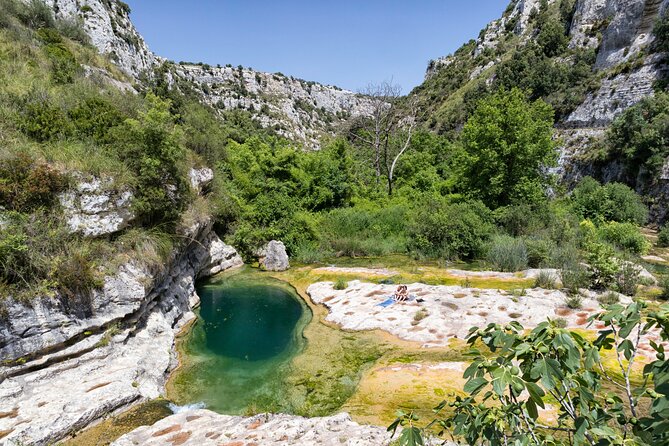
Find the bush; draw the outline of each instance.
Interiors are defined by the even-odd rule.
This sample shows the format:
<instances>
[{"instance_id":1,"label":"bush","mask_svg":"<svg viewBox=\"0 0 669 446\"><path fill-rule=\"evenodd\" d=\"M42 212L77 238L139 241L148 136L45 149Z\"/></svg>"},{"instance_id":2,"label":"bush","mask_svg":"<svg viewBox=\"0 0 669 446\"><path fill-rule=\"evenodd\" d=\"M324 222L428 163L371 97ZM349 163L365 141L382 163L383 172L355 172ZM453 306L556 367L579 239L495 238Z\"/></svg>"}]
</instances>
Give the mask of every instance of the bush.
<instances>
[{"instance_id":1,"label":"bush","mask_svg":"<svg viewBox=\"0 0 669 446\"><path fill-rule=\"evenodd\" d=\"M322 225L322 233L324 244L339 255L351 256L380 255L406 252L406 207L398 204L381 209L376 209L358 206L350 208L342 208L331 211L324 217Z\"/></svg>"},{"instance_id":2,"label":"bush","mask_svg":"<svg viewBox=\"0 0 669 446\"><path fill-rule=\"evenodd\" d=\"M573 261L570 263L566 263L560 270L560 277L563 287L567 292L569 294L575 295L579 293L581 288L585 288L589 285L590 281L589 273L585 267L579 263Z\"/></svg>"},{"instance_id":3,"label":"bush","mask_svg":"<svg viewBox=\"0 0 669 446\"><path fill-rule=\"evenodd\" d=\"M45 28L53 28L55 24L55 20L53 14L53 10L44 2L40 0L31 0L18 8L18 18L27 26L34 29Z\"/></svg>"},{"instance_id":4,"label":"bush","mask_svg":"<svg viewBox=\"0 0 669 446\"><path fill-rule=\"evenodd\" d=\"M583 300L582 296L579 294L569 294L565 299L565 303L568 308L573 309L578 309L582 308L582 304Z\"/></svg>"},{"instance_id":5,"label":"bush","mask_svg":"<svg viewBox=\"0 0 669 446\"><path fill-rule=\"evenodd\" d=\"M660 231L658 235L658 239L657 244L660 247L669 247L669 225L665 225Z\"/></svg>"},{"instance_id":6,"label":"bush","mask_svg":"<svg viewBox=\"0 0 669 446\"><path fill-rule=\"evenodd\" d=\"M590 177L585 177L571 194L571 201L575 212L583 218L599 222L606 221L613 221L623 223L634 223L638 225L644 225L648 218L648 210L642 201L640 196L627 186L619 183L609 183L603 186Z\"/></svg>"},{"instance_id":7,"label":"bush","mask_svg":"<svg viewBox=\"0 0 669 446\"><path fill-rule=\"evenodd\" d=\"M606 289L613 283L620 271L620 263L615 257L615 251L610 245L598 242L590 242L585 245L586 257L587 262L590 268L591 278L590 285L595 289Z\"/></svg>"},{"instance_id":8,"label":"bush","mask_svg":"<svg viewBox=\"0 0 669 446\"><path fill-rule=\"evenodd\" d=\"M99 144L105 144L113 141L114 128L122 124L126 117L112 103L105 99L98 97L90 97L81 102L73 109L68 113L75 131L80 138L89 138Z\"/></svg>"},{"instance_id":9,"label":"bush","mask_svg":"<svg viewBox=\"0 0 669 446\"><path fill-rule=\"evenodd\" d=\"M448 204L444 202L433 202L419 210L415 215L409 231L410 247L416 254L432 257L472 259L482 254L486 243L492 234L494 229L491 212L480 202L475 201L455 204Z\"/></svg>"},{"instance_id":10,"label":"bush","mask_svg":"<svg viewBox=\"0 0 669 446\"><path fill-rule=\"evenodd\" d=\"M50 103L47 97L36 98L28 100L21 110L18 117L17 126L23 133L39 142L45 142L59 138L63 138L69 136L73 130L65 112L59 107Z\"/></svg>"},{"instance_id":11,"label":"bush","mask_svg":"<svg viewBox=\"0 0 669 446\"><path fill-rule=\"evenodd\" d=\"M174 118L170 111L170 103L150 94L146 96L148 109L140 113L139 120L126 120L123 131L116 134L121 141L119 151L125 162L137 177L133 207L140 222L150 226L164 223L171 225L177 221L189 198L190 188L185 169L186 151L182 143L182 133L179 127L175 125Z\"/></svg>"},{"instance_id":12,"label":"bush","mask_svg":"<svg viewBox=\"0 0 669 446\"><path fill-rule=\"evenodd\" d=\"M607 293L603 294L598 297L598 302L602 305L614 305L620 302L620 296L615 292L612 291Z\"/></svg>"},{"instance_id":13,"label":"bush","mask_svg":"<svg viewBox=\"0 0 669 446\"><path fill-rule=\"evenodd\" d=\"M660 280L659 285L661 290L660 299L665 300L669 300L669 276L665 276L667 277L664 277Z\"/></svg>"},{"instance_id":14,"label":"bush","mask_svg":"<svg viewBox=\"0 0 669 446\"><path fill-rule=\"evenodd\" d=\"M333 287L336 290L343 290L347 288L348 287L348 283L345 279L340 277L334 282Z\"/></svg>"},{"instance_id":15,"label":"bush","mask_svg":"<svg viewBox=\"0 0 669 446\"><path fill-rule=\"evenodd\" d=\"M539 238L530 237L530 238L523 238L527 251L528 265L533 268L538 268L550 266L551 262L551 257L557 248L556 244L550 240ZM558 263L559 266L562 263Z\"/></svg>"},{"instance_id":16,"label":"bush","mask_svg":"<svg viewBox=\"0 0 669 446\"><path fill-rule=\"evenodd\" d=\"M637 226L631 223L619 223L614 221L600 225L598 231L600 238L620 249L630 253L639 255L647 253L651 246Z\"/></svg>"},{"instance_id":17,"label":"bush","mask_svg":"<svg viewBox=\"0 0 669 446\"><path fill-rule=\"evenodd\" d=\"M322 262L328 253L323 250L316 242L305 241L297 245L297 246L293 252L292 258L296 263L311 264Z\"/></svg>"},{"instance_id":18,"label":"bush","mask_svg":"<svg viewBox=\"0 0 669 446\"><path fill-rule=\"evenodd\" d=\"M491 264L495 270L507 272L514 272L523 270L527 268L528 260L527 249L523 240L507 236L496 236L493 239L488 250L487 259Z\"/></svg>"},{"instance_id":19,"label":"bush","mask_svg":"<svg viewBox=\"0 0 669 446\"><path fill-rule=\"evenodd\" d=\"M84 29L83 23L79 20L73 18L71 19L58 20L56 25L59 32L64 36L70 39L78 42L84 45L90 44L90 38ZM83 6L82 11L83 13Z\"/></svg>"},{"instance_id":20,"label":"bush","mask_svg":"<svg viewBox=\"0 0 669 446\"><path fill-rule=\"evenodd\" d=\"M557 279L553 273L549 271L541 270L536 278L534 286L535 288L552 289L556 288Z\"/></svg>"},{"instance_id":21,"label":"bush","mask_svg":"<svg viewBox=\"0 0 669 446\"><path fill-rule=\"evenodd\" d=\"M0 160L0 206L12 211L31 212L41 207L46 208L53 206L57 199L57 194L63 191L67 185L67 178L45 164L38 163L26 154L19 154L14 157Z\"/></svg>"},{"instance_id":22,"label":"bush","mask_svg":"<svg viewBox=\"0 0 669 446\"><path fill-rule=\"evenodd\" d=\"M616 289L621 293L628 296L635 296L640 280L641 267L628 260L622 260L620 263L619 271L616 277Z\"/></svg>"},{"instance_id":23,"label":"bush","mask_svg":"<svg viewBox=\"0 0 669 446\"><path fill-rule=\"evenodd\" d=\"M52 73L53 81L57 84L68 84L73 83L76 75L79 72L80 68L73 53L62 43L50 44L45 47L45 51L52 64Z\"/></svg>"}]
</instances>

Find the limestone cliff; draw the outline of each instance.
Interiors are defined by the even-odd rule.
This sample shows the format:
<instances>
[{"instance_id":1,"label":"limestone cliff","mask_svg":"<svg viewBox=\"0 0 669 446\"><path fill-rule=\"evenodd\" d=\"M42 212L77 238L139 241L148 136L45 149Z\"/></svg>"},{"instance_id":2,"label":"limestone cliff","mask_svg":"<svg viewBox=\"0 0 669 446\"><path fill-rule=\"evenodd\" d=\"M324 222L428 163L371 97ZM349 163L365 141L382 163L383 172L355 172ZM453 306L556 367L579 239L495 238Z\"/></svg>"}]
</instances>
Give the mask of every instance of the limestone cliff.
<instances>
[{"instance_id":1,"label":"limestone cliff","mask_svg":"<svg viewBox=\"0 0 669 446\"><path fill-rule=\"evenodd\" d=\"M192 241L175 251L163 270L157 273L136 259L121 266L116 274L105 279L104 287L87 298L81 295L75 306L57 298L36 299L29 303L8 301L0 326L0 406L0 444L51 444L118 409L136 402L161 395L167 374L175 364L173 345L176 331L195 316L190 310L200 302L194 287L194 280L243 264L235 250L222 242L213 231L209 222L203 221L196 224L181 235Z\"/></svg>"},{"instance_id":2,"label":"limestone cliff","mask_svg":"<svg viewBox=\"0 0 669 446\"><path fill-rule=\"evenodd\" d=\"M583 157L602 138L615 118L646 96L653 95L656 82L666 77L669 71L664 54L656 54L652 45L655 38L653 31L655 24L667 11L669 0L577 0L560 13L566 14L570 49L590 49L595 51L592 80L587 92L572 109L557 122L557 135L562 141L558 172L568 185L585 175L595 175L606 181L622 180L617 175L619 168L614 164L593 168L592 162ZM571 3L565 0L513 0L501 18L490 23L475 40L455 54L431 61L426 72L426 83L417 89L417 94L430 95L433 80L443 70L459 63L466 57L475 62L469 69L460 88L466 95L472 83L482 80L489 85L493 83L497 74L495 68L510 57L510 52L537 38L537 32L530 24L542 7L558 9ZM665 192L669 187L665 180L659 178L653 193L655 201L667 201ZM652 217L656 222L666 219L666 208L653 210ZM567 57L557 62L568 66L574 61Z\"/></svg>"},{"instance_id":3,"label":"limestone cliff","mask_svg":"<svg viewBox=\"0 0 669 446\"><path fill-rule=\"evenodd\" d=\"M213 67L203 64L178 64L168 63L173 84L179 85L185 82L201 96L203 102L221 110L241 109L251 112L253 116L263 127L273 129L278 134L305 145L309 148L318 148L321 136L334 134L338 126L351 116L369 114L372 105L365 97L346 90L286 76L280 73L266 73L230 65ZM122 70L136 81L153 75L153 70L167 62L152 53L130 19L130 9L127 4L118 0L42 0L53 7L57 17L80 21L94 46L102 53L108 55Z\"/></svg>"}]
</instances>

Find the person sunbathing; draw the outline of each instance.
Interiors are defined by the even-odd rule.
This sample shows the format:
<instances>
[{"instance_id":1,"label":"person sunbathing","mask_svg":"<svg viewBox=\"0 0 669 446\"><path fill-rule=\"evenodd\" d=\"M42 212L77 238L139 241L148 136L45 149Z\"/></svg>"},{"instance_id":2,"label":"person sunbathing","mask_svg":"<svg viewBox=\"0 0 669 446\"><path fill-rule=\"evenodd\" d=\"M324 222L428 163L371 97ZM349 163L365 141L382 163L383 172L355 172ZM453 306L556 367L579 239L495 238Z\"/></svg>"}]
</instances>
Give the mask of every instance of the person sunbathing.
<instances>
[{"instance_id":1,"label":"person sunbathing","mask_svg":"<svg viewBox=\"0 0 669 446\"><path fill-rule=\"evenodd\" d=\"M405 302L408 300L409 296L408 291L408 287L405 285L401 285L397 288L396 292L393 297L395 301L400 302Z\"/></svg>"}]
</instances>

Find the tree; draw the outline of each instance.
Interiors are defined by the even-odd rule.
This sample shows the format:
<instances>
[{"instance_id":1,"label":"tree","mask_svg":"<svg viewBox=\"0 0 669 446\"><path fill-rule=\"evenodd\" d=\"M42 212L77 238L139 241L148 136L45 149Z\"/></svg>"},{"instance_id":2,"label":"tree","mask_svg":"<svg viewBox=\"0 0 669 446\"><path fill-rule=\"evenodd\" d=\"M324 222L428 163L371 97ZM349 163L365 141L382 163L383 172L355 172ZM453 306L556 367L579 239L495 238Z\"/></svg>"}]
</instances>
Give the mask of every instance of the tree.
<instances>
[{"instance_id":1,"label":"tree","mask_svg":"<svg viewBox=\"0 0 669 446\"><path fill-rule=\"evenodd\" d=\"M393 191L394 177L395 170L397 166L398 161L410 146L411 141L417 122L417 97L413 97L407 102L408 114L401 120L397 126L397 136L392 139L397 139L396 143L391 142L385 145L385 152L384 157L387 171L388 189L388 196L392 195ZM395 154L392 149L397 144L398 151Z\"/></svg>"},{"instance_id":2,"label":"tree","mask_svg":"<svg viewBox=\"0 0 669 446\"><path fill-rule=\"evenodd\" d=\"M369 117L359 117L352 123L350 133L352 137L370 148L372 153L377 185L381 179L382 157L384 149L388 142L396 124L396 109L395 105L401 94L401 87L385 80L380 84L369 84L361 93L369 98L371 108Z\"/></svg>"},{"instance_id":3,"label":"tree","mask_svg":"<svg viewBox=\"0 0 669 446\"><path fill-rule=\"evenodd\" d=\"M118 137L122 143L120 153L128 166L137 177L137 184L133 206L141 223L151 225L176 222L185 206L189 193L189 185L185 170L186 150L183 144L183 132L175 122L175 118L170 111L170 100L163 100L150 93L146 97L148 109L140 113L139 119L128 119L120 129Z\"/></svg>"},{"instance_id":4,"label":"tree","mask_svg":"<svg viewBox=\"0 0 669 446\"><path fill-rule=\"evenodd\" d=\"M556 164L556 143L552 140L553 124L553 112L551 107L541 100L529 102L523 92L515 88L509 91L503 89L491 96L480 101L473 115L466 123L461 136L464 155L461 183L464 191L476 199L480 199L492 209L512 204L523 203L536 203L543 199L550 180L547 168Z\"/></svg>"},{"instance_id":5,"label":"tree","mask_svg":"<svg viewBox=\"0 0 669 446\"><path fill-rule=\"evenodd\" d=\"M596 340L590 341L577 333L560 328L552 321L543 322L529 333L515 320L507 325L491 324L484 329L472 328L468 340L475 358L463 375L467 380L464 389L468 395L449 402L442 402L435 410L438 414L448 406L453 413L434 420L429 426L448 430L471 445L642 445L665 444L669 441L669 363L666 359L663 345L652 340L659 335L663 341L669 340L669 305L649 314L645 303L635 302L625 307L617 304L590 318L590 322L603 325ZM411 414L402 414L388 429L394 431L400 426L404 427L400 445L423 445L423 434L417 426L417 418ZM655 352L657 357L644 366L641 378L634 379L634 366L638 359L640 345L646 341ZM558 415L554 421L540 420L538 407L544 408L548 401L558 409ZM601 354L607 350L613 358L614 371L604 367ZM478 344L485 346L490 352L483 355L477 348Z\"/></svg>"},{"instance_id":6,"label":"tree","mask_svg":"<svg viewBox=\"0 0 669 446\"><path fill-rule=\"evenodd\" d=\"M350 134L353 139L360 142L371 151L373 159L372 163L375 171L377 184L380 184L382 173L386 174L388 194L392 195L393 189L394 173L400 159L410 147L411 139L417 124L418 101L416 97L407 100L404 108L400 104L401 87L390 82L384 82L378 85L370 84L362 93L371 99L371 112L369 116L358 117L351 123Z\"/></svg>"}]
</instances>

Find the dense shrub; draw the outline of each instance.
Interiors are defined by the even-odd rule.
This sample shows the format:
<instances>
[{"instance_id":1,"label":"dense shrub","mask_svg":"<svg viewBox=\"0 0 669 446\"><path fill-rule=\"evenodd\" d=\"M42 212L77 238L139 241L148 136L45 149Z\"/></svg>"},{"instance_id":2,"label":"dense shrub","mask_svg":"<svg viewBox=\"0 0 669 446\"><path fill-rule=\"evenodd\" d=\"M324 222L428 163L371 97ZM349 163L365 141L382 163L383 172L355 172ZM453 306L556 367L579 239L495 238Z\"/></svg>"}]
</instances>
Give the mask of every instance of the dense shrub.
<instances>
[{"instance_id":1,"label":"dense shrub","mask_svg":"<svg viewBox=\"0 0 669 446\"><path fill-rule=\"evenodd\" d=\"M661 293L660 298L664 300L669 300L669 276L665 276L660 280L659 287L660 285Z\"/></svg>"},{"instance_id":2,"label":"dense shrub","mask_svg":"<svg viewBox=\"0 0 669 446\"><path fill-rule=\"evenodd\" d=\"M339 255L354 256L394 254L406 252L406 232L407 210L405 206L397 204L382 208L373 208L359 207L338 209L331 211L324 216L322 223L322 235L325 246Z\"/></svg>"},{"instance_id":3,"label":"dense shrub","mask_svg":"<svg viewBox=\"0 0 669 446\"><path fill-rule=\"evenodd\" d=\"M557 281L557 277L550 271L544 270L540 271L535 280L535 285L534 283L535 288L552 289L556 288Z\"/></svg>"},{"instance_id":4,"label":"dense shrub","mask_svg":"<svg viewBox=\"0 0 669 446\"><path fill-rule=\"evenodd\" d=\"M593 289L607 289L615 280L620 271L620 263L616 257L613 247L605 243L595 242L588 242L585 246L586 260L590 270L590 284Z\"/></svg>"},{"instance_id":5,"label":"dense shrub","mask_svg":"<svg viewBox=\"0 0 669 446\"><path fill-rule=\"evenodd\" d=\"M635 296L640 280L641 267L628 259L623 259L620 263L619 270L615 282L617 291L628 296Z\"/></svg>"},{"instance_id":6,"label":"dense shrub","mask_svg":"<svg viewBox=\"0 0 669 446\"><path fill-rule=\"evenodd\" d=\"M571 261L564 264L559 272L562 287L566 290L568 294L577 295L581 288L585 288L589 286L590 282L590 275L587 269L580 263L576 260L572 259Z\"/></svg>"},{"instance_id":7,"label":"dense shrub","mask_svg":"<svg viewBox=\"0 0 669 446\"><path fill-rule=\"evenodd\" d=\"M4 214L4 228L0 233L0 281L10 285L16 297L21 297L27 291L34 289L30 296L35 298L35 293L56 293L74 302L86 297L91 290L101 286L99 273L94 260L96 256L88 244L80 240L69 232L56 215L38 212L29 216L15 213Z\"/></svg>"},{"instance_id":8,"label":"dense shrub","mask_svg":"<svg viewBox=\"0 0 669 446\"><path fill-rule=\"evenodd\" d=\"M629 108L613 122L608 135L608 159L614 159L618 162L622 162L627 174L626 182L636 186L644 186L644 184L636 185L637 179L650 185L658 171L662 166L669 152L666 142L669 137L669 122L666 111L669 107L669 92L659 92L655 95L643 98L639 103Z\"/></svg>"},{"instance_id":9,"label":"dense shrub","mask_svg":"<svg viewBox=\"0 0 669 446\"><path fill-rule=\"evenodd\" d=\"M523 239L527 253L527 265L533 268L545 267L552 264L552 258L557 248L556 244L551 240L538 237L528 237Z\"/></svg>"},{"instance_id":10,"label":"dense shrub","mask_svg":"<svg viewBox=\"0 0 669 446\"><path fill-rule=\"evenodd\" d=\"M55 24L55 20L52 9L44 2L40 0L31 0L26 3L18 7L17 12L19 19L27 26L34 29L45 28L53 28Z\"/></svg>"},{"instance_id":11,"label":"dense shrub","mask_svg":"<svg viewBox=\"0 0 669 446\"><path fill-rule=\"evenodd\" d=\"M23 133L39 142L44 142L68 136L72 133L72 127L64 110L60 107L51 103L47 96L29 98L24 103L17 118L17 126Z\"/></svg>"},{"instance_id":12,"label":"dense shrub","mask_svg":"<svg viewBox=\"0 0 669 446\"><path fill-rule=\"evenodd\" d=\"M49 208L56 202L57 194L67 186L67 178L48 166L37 162L26 154L20 154L16 156L0 160L0 206L13 211L30 212L40 207Z\"/></svg>"},{"instance_id":13,"label":"dense shrub","mask_svg":"<svg viewBox=\"0 0 669 446\"><path fill-rule=\"evenodd\" d=\"M639 230L637 226L631 223L619 223L615 222L605 223L599 226L598 233L603 240L613 245L619 249L635 254L646 254L650 247L650 244Z\"/></svg>"},{"instance_id":14,"label":"dense shrub","mask_svg":"<svg viewBox=\"0 0 669 446\"><path fill-rule=\"evenodd\" d=\"M609 183L603 186L592 178L586 176L571 193L571 200L574 211L583 218L590 219L594 221L614 221L622 223L635 223L639 225L645 224L648 217L648 210L642 201L640 196L627 186L620 183Z\"/></svg>"},{"instance_id":15,"label":"dense shrub","mask_svg":"<svg viewBox=\"0 0 669 446\"><path fill-rule=\"evenodd\" d=\"M487 259L496 271L514 272L526 269L528 265L528 256L526 246L522 239L515 238L508 236L495 236L492 240L488 249Z\"/></svg>"},{"instance_id":16,"label":"dense shrub","mask_svg":"<svg viewBox=\"0 0 669 446\"><path fill-rule=\"evenodd\" d=\"M138 179L133 205L139 221L148 225L176 222L186 205L190 188L184 168L186 152L181 140L182 134L169 110L170 103L150 94L146 97L148 109L140 113L139 119L126 121L123 132L119 132L119 138L123 138L119 150L128 167L132 169Z\"/></svg>"},{"instance_id":17,"label":"dense shrub","mask_svg":"<svg viewBox=\"0 0 669 446\"><path fill-rule=\"evenodd\" d=\"M409 230L410 244L411 249L417 254L432 257L471 259L482 254L486 243L493 233L492 216L490 210L478 201L450 204L441 201L437 201L428 204L417 210Z\"/></svg>"},{"instance_id":18,"label":"dense shrub","mask_svg":"<svg viewBox=\"0 0 669 446\"><path fill-rule=\"evenodd\" d=\"M100 97L89 97L79 103L76 107L69 111L69 115L76 134L81 138L89 138L99 144L111 143L114 138L113 132L116 127L122 124L125 118L124 114L109 101Z\"/></svg>"},{"instance_id":19,"label":"dense shrub","mask_svg":"<svg viewBox=\"0 0 669 446\"><path fill-rule=\"evenodd\" d=\"M660 231L658 235L658 241L657 243L659 247L669 247L669 225L665 225Z\"/></svg>"}]
</instances>

